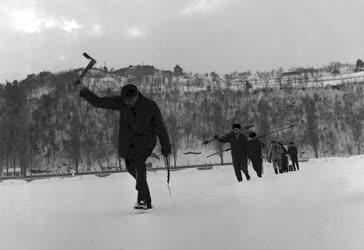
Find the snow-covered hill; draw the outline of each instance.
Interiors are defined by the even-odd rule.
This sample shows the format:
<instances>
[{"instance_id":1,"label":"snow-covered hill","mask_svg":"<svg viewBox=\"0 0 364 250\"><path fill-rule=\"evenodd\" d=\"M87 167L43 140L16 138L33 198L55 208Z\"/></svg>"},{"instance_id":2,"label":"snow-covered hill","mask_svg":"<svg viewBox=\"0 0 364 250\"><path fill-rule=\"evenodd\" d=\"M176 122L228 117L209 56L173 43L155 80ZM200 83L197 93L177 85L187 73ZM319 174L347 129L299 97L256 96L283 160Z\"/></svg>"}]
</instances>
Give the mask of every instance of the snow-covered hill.
<instances>
[{"instance_id":1,"label":"snow-covered hill","mask_svg":"<svg viewBox=\"0 0 364 250\"><path fill-rule=\"evenodd\" d=\"M172 172L171 184L172 198L170 198L166 184L166 172L149 173L150 185L155 208L147 212L136 212L131 208L135 201L134 182L127 174L117 174L102 178L94 176L86 176L62 179L37 180L29 183L22 181L3 181L0 185L0 223L1 249L34 249L38 250L61 249L73 250L86 249L160 249L176 250L195 249L275 249L280 250L291 249L332 249L342 250L361 249L364 245L364 194L363 170L364 156L347 158L333 158L314 160L301 164L301 171L274 176L271 166L266 163L264 179L257 179L252 172L253 179L249 182L237 183L231 166L219 167L204 171L192 169Z\"/></svg>"}]
</instances>

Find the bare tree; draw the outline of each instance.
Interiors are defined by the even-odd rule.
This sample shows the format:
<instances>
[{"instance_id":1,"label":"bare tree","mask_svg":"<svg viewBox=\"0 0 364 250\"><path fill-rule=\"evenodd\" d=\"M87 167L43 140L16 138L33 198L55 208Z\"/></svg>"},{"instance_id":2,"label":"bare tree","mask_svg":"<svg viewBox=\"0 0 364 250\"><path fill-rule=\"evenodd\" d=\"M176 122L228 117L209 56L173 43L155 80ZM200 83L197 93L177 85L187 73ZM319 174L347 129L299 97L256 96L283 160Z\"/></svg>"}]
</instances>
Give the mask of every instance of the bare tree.
<instances>
[{"instance_id":1,"label":"bare tree","mask_svg":"<svg viewBox=\"0 0 364 250\"><path fill-rule=\"evenodd\" d=\"M306 135L314 151L316 159L317 157L318 159L318 147L319 143L318 128L318 118L316 114L317 110L316 109L315 100L308 96L304 99L304 102L307 122Z\"/></svg>"},{"instance_id":2,"label":"bare tree","mask_svg":"<svg viewBox=\"0 0 364 250\"><path fill-rule=\"evenodd\" d=\"M363 92L361 91L354 92L352 89L351 91L343 95L344 109L345 118L344 120L352 133L353 139L357 147L358 154L362 153L361 152L361 141L363 128L364 114L364 110L363 101L364 99Z\"/></svg>"}]
</instances>

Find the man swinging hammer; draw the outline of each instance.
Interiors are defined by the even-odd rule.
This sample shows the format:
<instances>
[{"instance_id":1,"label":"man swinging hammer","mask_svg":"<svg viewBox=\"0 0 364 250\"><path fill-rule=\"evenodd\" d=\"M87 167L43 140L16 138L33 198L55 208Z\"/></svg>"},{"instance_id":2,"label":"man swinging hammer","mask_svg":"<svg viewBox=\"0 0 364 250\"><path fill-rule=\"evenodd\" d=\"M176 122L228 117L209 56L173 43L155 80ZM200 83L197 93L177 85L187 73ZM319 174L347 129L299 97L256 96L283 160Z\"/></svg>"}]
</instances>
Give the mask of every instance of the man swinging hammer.
<instances>
[{"instance_id":1,"label":"man swinging hammer","mask_svg":"<svg viewBox=\"0 0 364 250\"><path fill-rule=\"evenodd\" d=\"M147 181L147 175L145 162L152 153L156 145L156 137L158 136L161 146L162 155L168 160L172 149L171 148L169 137L166 129L163 120L160 110L156 102L142 95L138 90L136 86L132 84L128 84L123 87L120 94L116 96L100 97L95 94L81 84L80 96L90 103L94 107L118 111L120 116L119 125L119 144L118 151L119 157L124 158L127 170L136 180L137 202L134 209L152 209L152 202L150 192Z\"/></svg>"}]
</instances>

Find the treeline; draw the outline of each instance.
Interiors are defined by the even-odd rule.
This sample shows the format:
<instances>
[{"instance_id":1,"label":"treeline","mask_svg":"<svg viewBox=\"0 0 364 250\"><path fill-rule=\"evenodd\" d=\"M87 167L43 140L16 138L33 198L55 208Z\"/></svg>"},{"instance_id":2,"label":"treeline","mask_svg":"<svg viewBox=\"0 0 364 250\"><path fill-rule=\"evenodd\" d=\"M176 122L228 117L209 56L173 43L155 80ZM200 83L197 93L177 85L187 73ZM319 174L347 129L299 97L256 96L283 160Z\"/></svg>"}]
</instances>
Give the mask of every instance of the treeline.
<instances>
[{"instance_id":1,"label":"treeline","mask_svg":"<svg viewBox=\"0 0 364 250\"><path fill-rule=\"evenodd\" d=\"M274 138L286 142L294 139L301 149L316 157L323 156L361 153L363 138L364 106L363 84L359 83L332 88L290 89L263 89L252 93L248 91L235 91L224 88L218 88L192 92L182 92L178 87L178 77L168 77L176 72L172 72L162 78L141 76L137 82L145 95L154 99L161 107L173 146L174 165L178 164L178 155L186 149L202 150L201 144L203 140L211 138L215 134L222 134L229 131L233 122L254 123L257 134L264 134L275 129L294 123L298 126L267 138L267 142ZM1 172L5 169L15 171L15 167L20 167L22 176L29 172L42 172L63 173L74 167L77 171L92 171L96 162L99 169L114 166L123 167L117 156L118 122L118 113L93 108L79 97L72 83L77 75L77 70L54 75L48 72L28 76L26 80L0 85L0 162ZM91 86L89 87L100 96L116 95L125 82L120 82L120 86L114 88ZM221 151L220 144L210 146ZM177 68L177 73L182 74L182 69ZM137 83L133 77L132 82ZM149 86L160 86L155 88Z\"/></svg>"}]
</instances>

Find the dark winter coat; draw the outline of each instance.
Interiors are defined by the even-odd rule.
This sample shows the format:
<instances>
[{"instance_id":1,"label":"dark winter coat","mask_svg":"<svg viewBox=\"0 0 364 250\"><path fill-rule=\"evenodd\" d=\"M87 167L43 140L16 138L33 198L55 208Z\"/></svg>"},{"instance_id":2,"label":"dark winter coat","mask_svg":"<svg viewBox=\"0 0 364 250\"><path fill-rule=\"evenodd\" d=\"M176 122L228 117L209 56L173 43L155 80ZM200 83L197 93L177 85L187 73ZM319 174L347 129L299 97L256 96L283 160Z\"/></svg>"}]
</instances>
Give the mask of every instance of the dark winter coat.
<instances>
[{"instance_id":1,"label":"dark winter coat","mask_svg":"<svg viewBox=\"0 0 364 250\"><path fill-rule=\"evenodd\" d=\"M281 146L281 150L282 158L287 158L287 150L282 144Z\"/></svg>"},{"instance_id":2,"label":"dark winter coat","mask_svg":"<svg viewBox=\"0 0 364 250\"><path fill-rule=\"evenodd\" d=\"M120 117L119 122L119 143L118 152L120 157L124 158L128 158L130 151L144 153L151 153L156 145L156 136L158 136L160 142L163 156L171 153L171 147L168 134L164 124L160 110L157 103L145 97L139 93L139 97L135 107L135 118L131 110L124 102L121 96L99 97L88 89L84 87L80 92L80 96L82 97L95 107L114 110L119 112Z\"/></svg>"},{"instance_id":3,"label":"dark winter coat","mask_svg":"<svg viewBox=\"0 0 364 250\"><path fill-rule=\"evenodd\" d=\"M288 163L287 150L283 145L279 145L281 146L282 162L282 166L285 171L288 171Z\"/></svg>"},{"instance_id":4,"label":"dark winter coat","mask_svg":"<svg viewBox=\"0 0 364 250\"><path fill-rule=\"evenodd\" d=\"M218 139L219 142L225 143L229 142L231 147L231 153L233 160L233 162L241 162L246 165L247 165L248 150L248 140L246 135L242 133L239 133L239 135L237 139L236 136L233 131L219 138Z\"/></svg>"},{"instance_id":5,"label":"dark winter coat","mask_svg":"<svg viewBox=\"0 0 364 250\"><path fill-rule=\"evenodd\" d=\"M266 147L265 146L265 144L258 139L253 139L248 142L248 156L250 160L262 159L262 148Z\"/></svg>"},{"instance_id":6,"label":"dark winter coat","mask_svg":"<svg viewBox=\"0 0 364 250\"><path fill-rule=\"evenodd\" d=\"M291 144L288 148L288 154L289 154L291 159L297 159L297 157L298 151L296 146L292 145Z\"/></svg>"}]
</instances>

